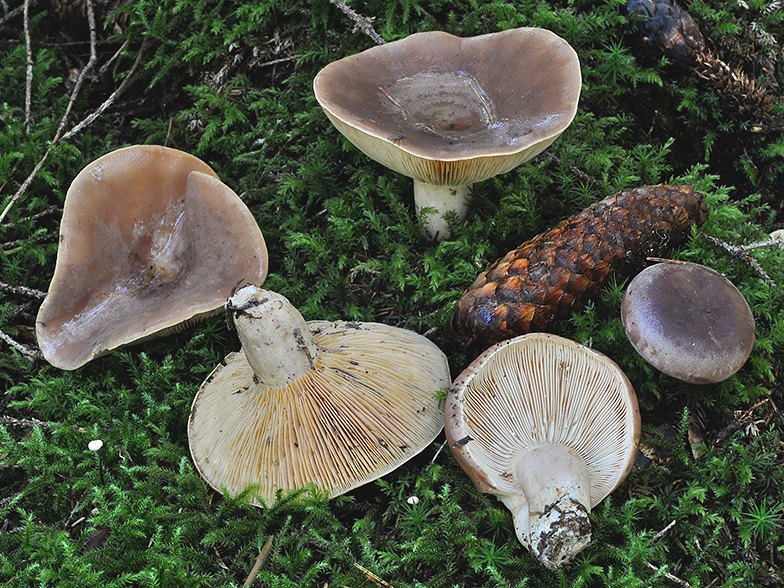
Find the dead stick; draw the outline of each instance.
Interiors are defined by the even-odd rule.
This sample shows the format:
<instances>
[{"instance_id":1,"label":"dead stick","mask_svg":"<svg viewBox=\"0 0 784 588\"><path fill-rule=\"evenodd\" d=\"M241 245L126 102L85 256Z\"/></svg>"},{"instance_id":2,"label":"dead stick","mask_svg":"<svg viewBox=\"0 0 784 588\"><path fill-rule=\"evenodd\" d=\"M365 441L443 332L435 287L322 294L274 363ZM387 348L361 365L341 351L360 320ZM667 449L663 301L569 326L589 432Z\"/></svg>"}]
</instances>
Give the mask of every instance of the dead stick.
<instances>
[{"instance_id":1,"label":"dead stick","mask_svg":"<svg viewBox=\"0 0 784 588\"><path fill-rule=\"evenodd\" d=\"M134 63L126 76L118 87L96 110L64 135L61 139L65 140L77 133L90 124L108 108L124 89L140 63L147 40L146 36L143 41Z\"/></svg>"},{"instance_id":2,"label":"dead stick","mask_svg":"<svg viewBox=\"0 0 784 588\"><path fill-rule=\"evenodd\" d=\"M25 133L29 134L30 130L31 112L31 98L32 90L33 64L31 43L29 29L29 8L30 0L25 0L24 4L23 21L23 25L26 49L26 74L25 97Z\"/></svg>"},{"instance_id":3,"label":"dead stick","mask_svg":"<svg viewBox=\"0 0 784 588\"><path fill-rule=\"evenodd\" d=\"M348 6L344 0L331 0L337 7L354 21L355 26L352 32L359 30L369 36L373 41L379 45L382 45L386 43L384 39L375 31L371 23L372 19L360 15Z\"/></svg>"},{"instance_id":4,"label":"dead stick","mask_svg":"<svg viewBox=\"0 0 784 588\"><path fill-rule=\"evenodd\" d=\"M90 28L90 58L87 65L83 68L79 75L75 84L65 111L59 123L54 137L41 159L10 200L5 208L0 215L0 225L14 204L19 200L43 166L52 149L57 145L60 140L60 136L67 122L68 117L88 72L93 66L97 58L97 53L96 49L97 41L97 36L95 28L95 21L92 0L87 0L87 6L88 20ZM25 5L26 7L29 0L26 0Z\"/></svg>"},{"instance_id":5,"label":"dead stick","mask_svg":"<svg viewBox=\"0 0 784 588\"><path fill-rule=\"evenodd\" d=\"M5 341L10 346L24 355L33 359L43 359L43 354L38 350L32 349L22 344L17 342L1 330L0 331L0 340Z\"/></svg>"},{"instance_id":6,"label":"dead stick","mask_svg":"<svg viewBox=\"0 0 784 588\"><path fill-rule=\"evenodd\" d=\"M0 281L0 290L6 291L15 294L40 299L45 298L46 292L22 286L14 286Z\"/></svg>"},{"instance_id":7,"label":"dead stick","mask_svg":"<svg viewBox=\"0 0 784 588\"><path fill-rule=\"evenodd\" d=\"M771 239L764 244L756 243L749 246L738 246L732 245L722 240L699 231L697 233L709 242L722 250L726 253L738 260L749 265L755 272L762 279L772 288L777 288L776 284L768 275L756 260L752 257L748 251L751 248L756 248L764 246L780 246L782 241L775 239Z\"/></svg>"},{"instance_id":8,"label":"dead stick","mask_svg":"<svg viewBox=\"0 0 784 588\"><path fill-rule=\"evenodd\" d=\"M52 424L51 422L43 421L36 419L21 419L10 417L0 416L0 425L13 429L19 429L19 430L27 428L40 427L47 428Z\"/></svg>"},{"instance_id":9,"label":"dead stick","mask_svg":"<svg viewBox=\"0 0 784 588\"><path fill-rule=\"evenodd\" d=\"M659 573L666 578L676 583L685 588L692 588L690 583L679 578L668 572L661 569L646 561L643 561L644 564L657 573Z\"/></svg>"},{"instance_id":10,"label":"dead stick","mask_svg":"<svg viewBox=\"0 0 784 588\"><path fill-rule=\"evenodd\" d=\"M274 537L272 534L267 540L265 544L256 559L256 561L249 575L243 585L244 588L251 586L262 567L268 558L271 550Z\"/></svg>"}]
</instances>

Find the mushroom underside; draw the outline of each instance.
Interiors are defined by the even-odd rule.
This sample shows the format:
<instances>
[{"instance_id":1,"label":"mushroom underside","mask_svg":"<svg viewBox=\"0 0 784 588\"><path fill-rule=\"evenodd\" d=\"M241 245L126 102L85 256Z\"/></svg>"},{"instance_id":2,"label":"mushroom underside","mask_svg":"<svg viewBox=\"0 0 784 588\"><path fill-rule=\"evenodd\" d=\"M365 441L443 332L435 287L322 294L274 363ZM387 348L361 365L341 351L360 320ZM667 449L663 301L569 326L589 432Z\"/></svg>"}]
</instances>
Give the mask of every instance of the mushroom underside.
<instances>
[{"instance_id":1,"label":"mushroom underside","mask_svg":"<svg viewBox=\"0 0 784 588\"><path fill-rule=\"evenodd\" d=\"M276 500L278 491L294 490L312 485L334 497L387 474L426 448L443 429L443 401L436 398L437 391L449 387L449 374L446 359L434 344L428 352L412 349L423 342L420 335L392 327L354 323L312 321L308 323L320 354L314 368L285 388L274 389L254 384L254 372L243 352L229 355L224 368L219 366L202 387L194 401L188 428L191 453L197 468L210 486L234 495L252 487L252 500L270 505Z\"/></svg>"}]
</instances>

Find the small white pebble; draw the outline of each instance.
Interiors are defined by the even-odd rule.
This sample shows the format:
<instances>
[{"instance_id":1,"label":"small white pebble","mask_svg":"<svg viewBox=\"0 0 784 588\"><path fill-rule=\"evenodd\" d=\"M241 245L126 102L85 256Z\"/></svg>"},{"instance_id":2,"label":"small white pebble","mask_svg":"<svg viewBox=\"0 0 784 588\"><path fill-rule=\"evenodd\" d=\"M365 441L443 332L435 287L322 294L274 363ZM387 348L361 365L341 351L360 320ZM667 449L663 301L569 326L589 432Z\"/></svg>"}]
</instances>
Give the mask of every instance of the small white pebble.
<instances>
[{"instance_id":1,"label":"small white pebble","mask_svg":"<svg viewBox=\"0 0 784 588\"><path fill-rule=\"evenodd\" d=\"M95 440L93 440L88 443L88 449L95 452L101 449L103 445L103 441L99 439Z\"/></svg>"},{"instance_id":2,"label":"small white pebble","mask_svg":"<svg viewBox=\"0 0 784 588\"><path fill-rule=\"evenodd\" d=\"M416 496L412 496L407 499L407 503L411 505L414 505L419 503L420 501L418 497Z\"/></svg>"}]
</instances>

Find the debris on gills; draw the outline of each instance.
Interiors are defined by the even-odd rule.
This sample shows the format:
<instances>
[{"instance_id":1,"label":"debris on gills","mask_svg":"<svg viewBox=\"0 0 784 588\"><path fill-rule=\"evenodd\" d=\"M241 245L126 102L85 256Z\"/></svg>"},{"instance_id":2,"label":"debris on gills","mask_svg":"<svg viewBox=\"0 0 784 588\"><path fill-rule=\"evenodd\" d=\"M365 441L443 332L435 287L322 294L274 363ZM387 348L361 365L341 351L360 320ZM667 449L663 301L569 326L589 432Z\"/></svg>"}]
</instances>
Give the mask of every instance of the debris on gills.
<instances>
[{"instance_id":1,"label":"debris on gills","mask_svg":"<svg viewBox=\"0 0 784 588\"><path fill-rule=\"evenodd\" d=\"M499 341L533 331L550 331L557 321L566 319L600 291L612 277L626 278L642 268L647 257L658 257L668 248L685 243L693 225L702 225L708 215L703 195L689 186L657 185L625 190L608 197L560 223L556 227L529 240L497 261L477 278L460 300L451 322L452 336L468 353L477 353Z\"/></svg>"},{"instance_id":2,"label":"debris on gills","mask_svg":"<svg viewBox=\"0 0 784 588\"><path fill-rule=\"evenodd\" d=\"M648 17L642 24L645 45L653 52L666 57L690 70L706 88L718 95L722 101L752 123L751 130L755 132L780 131L784 126L771 112L774 101L770 94L752 78L718 58L707 47L701 32L692 17L672 0L627 0L628 14Z\"/></svg>"}]
</instances>

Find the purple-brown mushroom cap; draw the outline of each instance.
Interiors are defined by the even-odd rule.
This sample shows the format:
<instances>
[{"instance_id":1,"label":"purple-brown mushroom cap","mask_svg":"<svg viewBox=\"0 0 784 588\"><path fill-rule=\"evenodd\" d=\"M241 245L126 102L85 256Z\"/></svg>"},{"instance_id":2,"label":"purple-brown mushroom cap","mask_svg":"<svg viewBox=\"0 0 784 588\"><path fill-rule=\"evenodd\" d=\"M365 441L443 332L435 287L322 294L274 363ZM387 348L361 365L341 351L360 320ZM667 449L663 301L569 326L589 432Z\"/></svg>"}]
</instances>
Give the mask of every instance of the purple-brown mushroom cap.
<instances>
[{"instance_id":1,"label":"purple-brown mushroom cap","mask_svg":"<svg viewBox=\"0 0 784 588\"><path fill-rule=\"evenodd\" d=\"M580 64L575 50L564 40L546 29L524 27L464 39L441 31L418 33L333 62L321 70L314 80L315 96L335 127L370 158L414 179L416 208L434 208L440 213L451 210L464 217L469 185L510 170L545 150L569 125L575 116L581 87ZM446 226L434 217L432 230L444 231Z\"/></svg>"},{"instance_id":2,"label":"purple-brown mushroom cap","mask_svg":"<svg viewBox=\"0 0 784 588\"><path fill-rule=\"evenodd\" d=\"M698 384L716 383L725 380L738 371L746 361L753 347L755 326L753 315L745 298L727 278L710 268L699 264L678 262L653 264L636 276L629 285L622 301L621 316L629 340L644 359L664 373L687 382Z\"/></svg>"}]
</instances>

